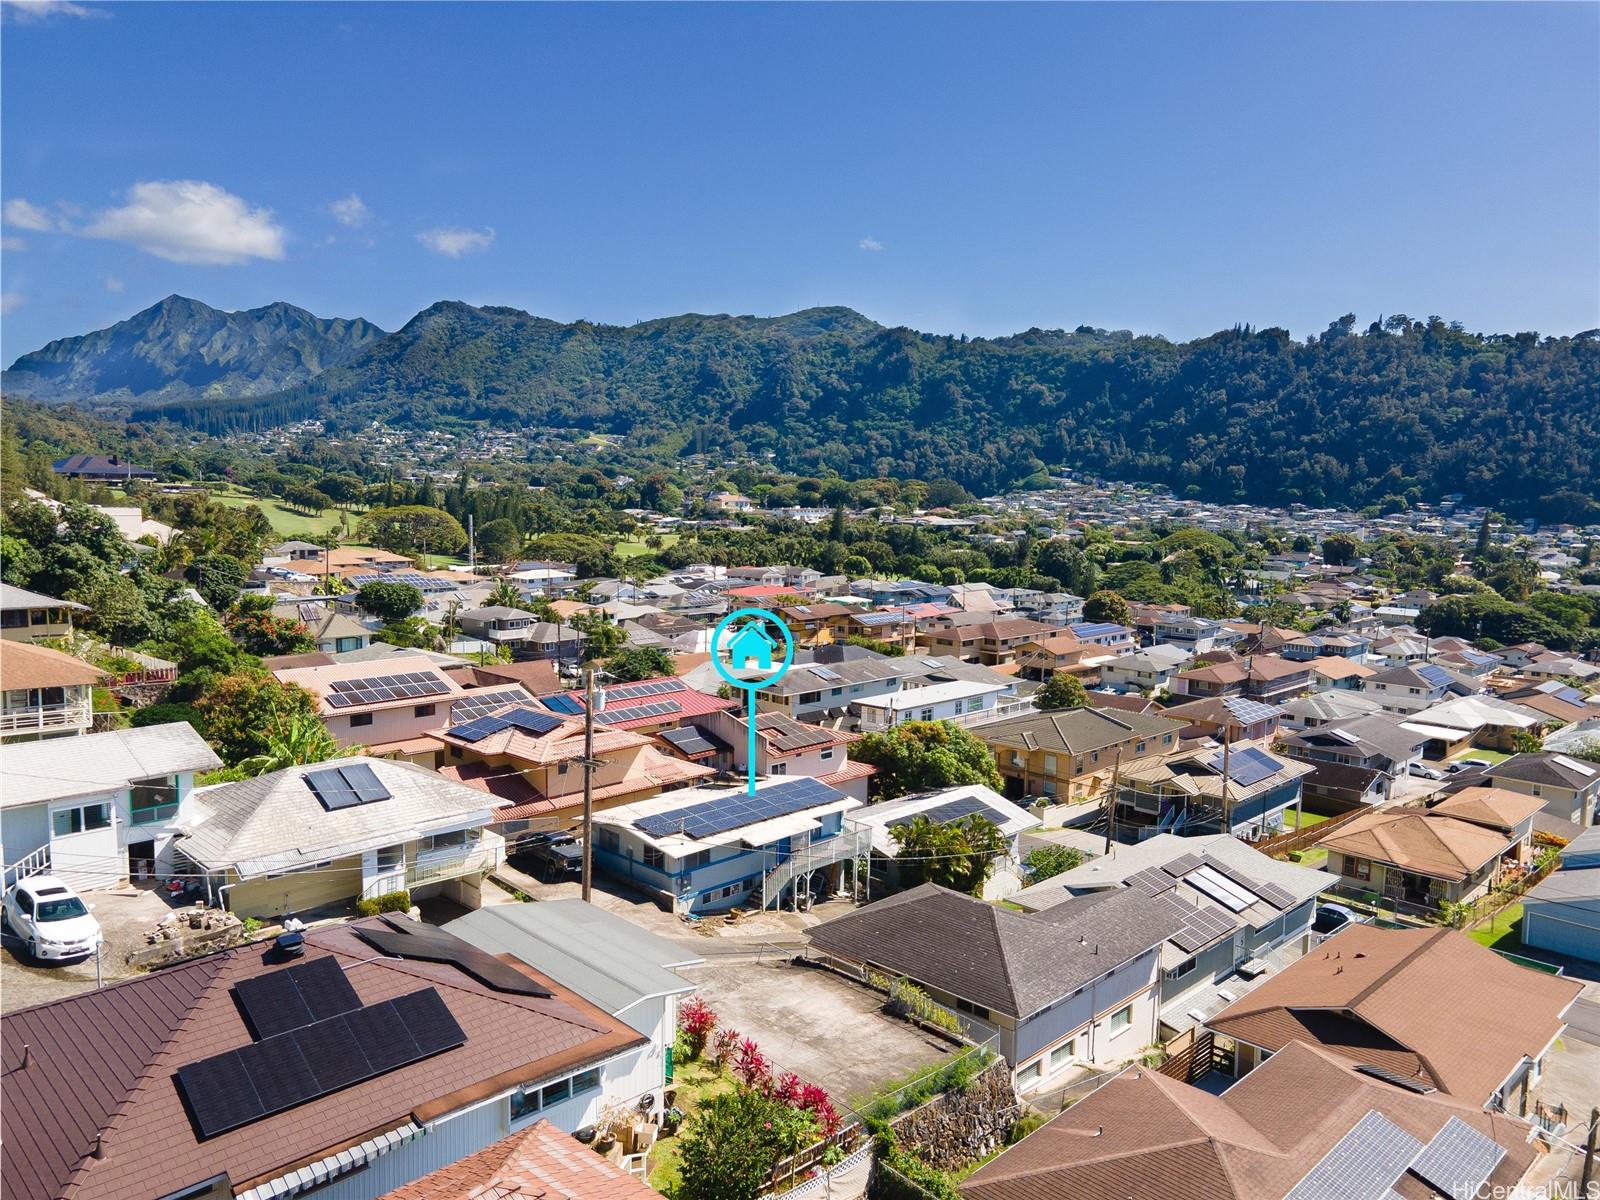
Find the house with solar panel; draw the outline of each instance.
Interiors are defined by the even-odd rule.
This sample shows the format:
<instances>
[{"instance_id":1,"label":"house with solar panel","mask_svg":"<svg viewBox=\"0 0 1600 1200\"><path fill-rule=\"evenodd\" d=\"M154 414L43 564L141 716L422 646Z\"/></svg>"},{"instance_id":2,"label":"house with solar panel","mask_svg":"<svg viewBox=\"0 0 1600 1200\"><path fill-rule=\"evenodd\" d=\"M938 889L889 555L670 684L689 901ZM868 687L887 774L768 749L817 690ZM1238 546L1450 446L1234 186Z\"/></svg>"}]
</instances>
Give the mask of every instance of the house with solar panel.
<instances>
[{"instance_id":1,"label":"house with solar panel","mask_svg":"<svg viewBox=\"0 0 1600 1200\"><path fill-rule=\"evenodd\" d=\"M1240 696L1200 698L1163 709L1163 716L1186 723L1182 736L1185 740L1208 737L1221 741L1254 741L1275 736L1286 714L1282 708Z\"/></svg>"},{"instance_id":2,"label":"house with solar panel","mask_svg":"<svg viewBox=\"0 0 1600 1200\"><path fill-rule=\"evenodd\" d=\"M7 1118L3 1181L8 1200L179 1198L190 1200L282 1200L315 1192L320 1200L379 1200L443 1168L477 1163L482 1150L540 1128L559 1153L601 1161L569 1136L615 1105L631 1113L661 1112L661 1062L648 1037L569 987L510 955L496 956L444 931L393 915L308 930L295 958L254 943L3 1016ZM584 1180L583 1196L621 1196L614 1173ZM499 1194L528 1196L514 1185Z\"/></svg>"},{"instance_id":3,"label":"house with solar panel","mask_svg":"<svg viewBox=\"0 0 1600 1200\"><path fill-rule=\"evenodd\" d=\"M853 871L870 849L870 833L848 818L863 802L814 778L771 777L756 782L753 796L744 786L698 787L615 807L596 815L594 858L597 868L639 890L655 895L671 912L692 914L719 911L742 905L802 907L854 886Z\"/></svg>"},{"instance_id":4,"label":"house with solar panel","mask_svg":"<svg viewBox=\"0 0 1600 1200\"><path fill-rule=\"evenodd\" d=\"M432 767L439 747L428 735L453 723L461 723L494 708L531 701L532 697L518 684L503 684L481 689L466 689L441 666L422 654L401 654L376 662L361 661L276 669L273 674L280 682L302 686L317 698L319 715L333 737L345 746L362 745L373 756L398 757Z\"/></svg>"},{"instance_id":5,"label":"house with solar panel","mask_svg":"<svg viewBox=\"0 0 1600 1200\"><path fill-rule=\"evenodd\" d=\"M479 885L504 858L503 837L489 829L495 805L490 796L411 763L369 758L349 758L285 769L242 781L194 789L178 812L172 859L203 879L210 900L242 916L276 919L404 890L415 900L439 894L476 909Z\"/></svg>"},{"instance_id":6,"label":"house with solar panel","mask_svg":"<svg viewBox=\"0 0 1600 1200\"><path fill-rule=\"evenodd\" d=\"M755 733L755 769L757 776L813 777L864 802L868 797L868 782L876 769L869 764L850 762L848 752L857 735L845 731L799 722L780 712L757 713ZM743 774L747 769L751 743L749 719L732 705L696 718L691 726L661 731L657 735L676 755L710 764L721 770Z\"/></svg>"},{"instance_id":7,"label":"house with solar panel","mask_svg":"<svg viewBox=\"0 0 1600 1200\"><path fill-rule=\"evenodd\" d=\"M496 709L430 734L441 761L440 775L490 796L494 806L494 829L513 842L533 833L575 829L581 818L584 781L585 723L581 716L552 711L544 704L525 703ZM717 773L714 765L682 759L665 751L650 735L627 727L627 720L611 723L604 712L598 714L593 741L592 803L597 811L693 785ZM648 723L659 714L634 717ZM614 711L628 715L629 706Z\"/></svg>"},{"instance_id":8,"label":"house with solar panel","mask_svg":"<svg viewBox=\"0 0 1600 1200\"><path fill-rule=\"evenodd\" d=\"M1378 672L1364 680L1364 693L1379 702L1385 712L1410 715L1433 706L1453 696L1470 695L1484 690L1482 684L1437 665L1425 662L1420 664L1396 667Z\"/></svg>"},{"instance_id":9,"label":"house with solar panel","mask_svg":"<svg viewBox=\"0 0 1600 1200\"><path fill-rule=\"evenodd\" d=\"M1264 744L1219 745L1211 741L1173 755L1158 754L1123 763L1117 787L1117 819L1120 832L1131 841L1163 832L1184 835L1228 833L1254 841L1281 831L1288 809L1300 810L1303 778L1314 770L1310 765L1275 753Z\"/></svg>"},{"instance_id":10,"label":"house with solar panel","mask_svg":"<svg viewBox=\"0 0 1600 1200\"><path fill-rule=\"evenodd\" d=\"M1018 891L1007 899L1027 911L1043 913L1075 897L1127 888L1166 899L1178 907L1183 923L1161 950L1161 1021L1163 1043L1192 1030L1272 972L1281 970L1309 950L1316 898L1329 885L1326 873L1273 859L1233 836L1221 833L1188 837L1161 833Z\"/></svg>"}]
</instances>

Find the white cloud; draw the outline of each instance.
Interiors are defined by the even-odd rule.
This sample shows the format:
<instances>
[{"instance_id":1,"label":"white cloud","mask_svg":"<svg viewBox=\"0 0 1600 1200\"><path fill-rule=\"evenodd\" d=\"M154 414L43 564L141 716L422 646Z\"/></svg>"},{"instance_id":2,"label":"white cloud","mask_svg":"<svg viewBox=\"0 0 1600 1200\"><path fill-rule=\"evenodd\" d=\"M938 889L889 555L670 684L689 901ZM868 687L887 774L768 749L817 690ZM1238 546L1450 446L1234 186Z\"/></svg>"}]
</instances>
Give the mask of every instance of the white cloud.
<instances>
[{"instance_id":1,"label":"white cloud","mask_svg":"<svg viewBox=\"0 0 1600 1200\"><path fill-rule=\"evenodd\" d=\"M125 291L125 283L119 277L108 275L103 281L103 285L106 291L113 293L121 293Z\"/></svg>"},{"instance_id":2,"label":"white cloud","mask_svg":"<svg viewBox=\"0 0 1600 1200\"><path fill-rule=\"evenodd\" d=\"M18 23L35 23L59 16L78 18L97 18L111 15L105 10L76 3L71 0L0 0L0 8L8 18Z\"/></svg>"},{"instance_id":3,"label":"white cloud","mask_svg":"<svg viewBox=\"0 0 1600 1200\"><path fill-rule=\"evenodd\" d=\"M884 249L884 245L876 239L870 236L867 236L862 238L858 244L861 250L873 252L880 252Z\"/></svg>"},{"instance_id":4,"label":"white cloud","mask_svg":"<svg viewBox=\"0 0 1600 1200\"><path fill-rule=\"evenodd\" d=\"M454 258L486 250L495 239L495 229L474 230L462 228L442 227L419 232L416 236L418 241L432 252Z\"/></svg>"},{"instance_id":5,"label":"white cloud","mask_svg":"<svg viewBox=\"0 0 1600 1200\"><path fill-rule=\"evenodd\" d=\"M34 231L50 231L56 228L56 223L47 210L30 202L24 198L19 197L8 200L4 205L3 216L4 224L17 228Z\"/></svg>"},{"instance_id":6,"label":"white cloud","mask_svg":"<svg viewBox=\"0 0 1600 1200\"><path fill-rule=\"evenodd\" d=\"M22 306L25 298L20 292L5 292L0 294L0 316L11 314Z\"/></svg>"},{"instance_id":7,"label":"white cloud","mask_svg":"<svg viewBox=\"0 0 1600 1200\"><path fill-rule=\"evenodd\" d=\"M22 252L28 250L28 244L24 239L8 235L0 239L0 248L7 252Z\"/></svg>"},{"instance_id":8,"label":"white cloud","mask_svg":"<svg viewBox=\"0 0 1600 1200\"><path fill-rule=\"evenodd\" d=\"M365 224L370 219L371 213L368 207L357 194L353 193L347 197L332 202L329 206L331 213L341 225L352 228L357 228Z\"/></svg>"},{"instance_id":9,"label":"white cloud","mask_svg":"<svg viewBox=\"0 0 1600 1200\"><path fill-rule=\"evenodd\" d=\"M275 223L271 209L250 207L246 201L213 184L194 180L137 182L128 192L128 204L100 212L83 231L84 236L125 242L158 257L180 263L218 265L240 264L255 258L276 260L284 257L284 230Z\"/></svg>"}]
</instances>

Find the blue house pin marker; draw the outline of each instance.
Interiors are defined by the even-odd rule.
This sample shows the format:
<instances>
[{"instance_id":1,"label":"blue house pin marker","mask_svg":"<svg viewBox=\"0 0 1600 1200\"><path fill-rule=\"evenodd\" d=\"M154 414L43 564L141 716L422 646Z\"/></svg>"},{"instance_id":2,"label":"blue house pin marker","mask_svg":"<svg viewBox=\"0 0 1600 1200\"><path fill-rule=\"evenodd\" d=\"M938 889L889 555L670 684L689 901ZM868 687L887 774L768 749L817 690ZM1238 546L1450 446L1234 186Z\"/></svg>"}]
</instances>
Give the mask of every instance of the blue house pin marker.
<instances>
[{"instance_id":1,"label":"blue house pin marker","mask_svg":"<svg viewBox=\"0 0 1600 1200\"><path fill-rule=\"evenodd\" d=\"M756 695L759 690L776 682L786 673L792 663L794 648L792 636L784 623L765 610L757 608L743 608L728 614L715 626L711 641L711 656L714 667L728 684L745 692L747 697L747 792L755 794L756 760ZM732 672L753 670L767 673L752 680ZM780 638L784 649L781 661L774 667Z\"/></svg>"}]
</instances>

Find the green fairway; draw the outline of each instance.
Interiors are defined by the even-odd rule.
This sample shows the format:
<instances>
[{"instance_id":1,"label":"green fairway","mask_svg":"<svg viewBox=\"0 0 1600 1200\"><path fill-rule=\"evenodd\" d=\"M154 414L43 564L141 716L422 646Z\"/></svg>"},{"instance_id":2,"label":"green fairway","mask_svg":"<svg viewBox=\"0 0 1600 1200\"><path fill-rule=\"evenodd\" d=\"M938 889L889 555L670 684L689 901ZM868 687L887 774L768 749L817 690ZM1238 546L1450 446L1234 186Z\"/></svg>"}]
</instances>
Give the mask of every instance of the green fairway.
<instances>
[{"instance_id":1,"label":"green fairway","mask_svg":"<svg viewBox=\"0 0 1600 1200\"><path fill-rule=\"evenodd\" d=\"M641 539L630 538L616 543L613 551L620 560L646 556L656 552ZM670 547L680 539L681 535L676 533L660 534L662 548Z\"/></svg>"},{"instance_id":2,"label":"green fairway","mask_svg":"<svg viewBox=\"0 0 1600 1200\"><path fill-rule=\"evenodd\" d=\"M348 520L351 531L359 519L359 514L330 509L314 516L294 510L272 498L258 499L242 492L218 490L210 493L211 499L224 506L241 509L254 505L262 510L275 532L287 538L305 537L343 529L342 520Z\"/></svg>"}]
</instances>

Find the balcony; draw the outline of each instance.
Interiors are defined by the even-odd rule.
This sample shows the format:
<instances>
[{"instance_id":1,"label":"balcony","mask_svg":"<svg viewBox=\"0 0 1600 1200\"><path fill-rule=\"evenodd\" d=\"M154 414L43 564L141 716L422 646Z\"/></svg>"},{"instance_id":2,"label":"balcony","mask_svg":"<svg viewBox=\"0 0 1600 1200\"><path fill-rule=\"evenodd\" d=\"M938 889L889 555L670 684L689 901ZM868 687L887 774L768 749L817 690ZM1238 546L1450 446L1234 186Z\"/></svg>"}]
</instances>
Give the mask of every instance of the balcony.
<instances>
[{"instance_id":1,"label":"balcony","mask_svg":"<svg viewBox=\"0 0 1600 1200\"><path fill-rule=\"evenodd\" d=\"M504 839L495 834L485 834L480 841L465 851L424 853L406 864L404 868L383 869L363 885L363 899L401 890L410 891L425 885L489 871L499 866L504 860Z\"/></svg>"},{"instance_id":2,"label":"balcony","mask_svg":"<svg viewBox=\"0 0 1600 1200\"><path fill-rule=\"evenodd\" d=\"M92 700L86 699L73 703L29 706L0 710L0 736L39 732L57 732L69 729L87 730L93 723Z\"/></svg>"},{"instance_id":3,"label":"balcony","mask_svg":"<svg viewBox=\"0 0 1600 1200\"><path fill-rule=\"evenodd\" d=\"M809 842L793 851L764 877L762 888L763 907L768 907L775 901L780 901L786 887L799 877L834 864L869 857L872 841L870 828L847 822L839 834L821 841Z\"/></svg>"}]
</instances>

